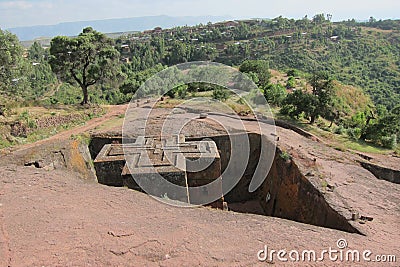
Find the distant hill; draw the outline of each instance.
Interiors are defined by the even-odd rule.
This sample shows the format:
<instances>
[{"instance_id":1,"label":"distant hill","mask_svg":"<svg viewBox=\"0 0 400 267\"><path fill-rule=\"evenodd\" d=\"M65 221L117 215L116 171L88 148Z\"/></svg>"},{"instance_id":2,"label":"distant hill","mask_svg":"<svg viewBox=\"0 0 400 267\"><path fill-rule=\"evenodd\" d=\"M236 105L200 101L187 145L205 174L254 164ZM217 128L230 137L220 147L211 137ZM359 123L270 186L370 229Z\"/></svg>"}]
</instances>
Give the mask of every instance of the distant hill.
<instances>
[{"instance_id":1,"label":"distant hill","mask_svg":"<svg viewBox=\"0 0 400 267\"><path fill-rule=\"evenodd\" d=\"M170 28L178 26L185 26L183 25L193 26L201 23L205 24L208 22L215 22L230 19L228 16L192 16L174 17L163 15L159 16L151 16L115 19L98 20L92 21L68 22L62 23L55 25L48 25L10 28L9 31L17 35L20 40L23 41L31 40L42 37L51 38L58 35L73 36L78 35L85 27L90 26L98 31L107 33L133 31L142 31L155 28L154 27Z\"/></svg>"}]
</instances>

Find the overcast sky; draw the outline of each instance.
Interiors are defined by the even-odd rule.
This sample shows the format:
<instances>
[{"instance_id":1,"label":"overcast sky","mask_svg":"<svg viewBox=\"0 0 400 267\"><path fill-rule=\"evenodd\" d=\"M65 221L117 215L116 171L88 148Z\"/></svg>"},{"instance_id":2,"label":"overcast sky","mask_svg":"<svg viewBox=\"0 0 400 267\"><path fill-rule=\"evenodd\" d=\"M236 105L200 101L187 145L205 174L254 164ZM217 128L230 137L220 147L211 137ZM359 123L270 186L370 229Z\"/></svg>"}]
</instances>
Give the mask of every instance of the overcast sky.
<instances>
[{"instance_id":1,"label":"overcast sky","mask_svg":"<svg viewBox=\"0 0 400 267\"><path fill-rule=\"evenodd\" d=\"M62 22L116 18L136 17L154 15L187 16L216 15L229 15L235 18L252 18L256 17L273 18L281 15L285 17L302 18L305 14L310 17L318 13L332 14L335 21L351 18L365 20L372 16L379 19L392 18L399 18L400 0L279 0L159 0L43 0L19 0L15 1L5 0L0 0L0 28L5 29L10 27L55 24Z\"/></svg>"}]
</instances>

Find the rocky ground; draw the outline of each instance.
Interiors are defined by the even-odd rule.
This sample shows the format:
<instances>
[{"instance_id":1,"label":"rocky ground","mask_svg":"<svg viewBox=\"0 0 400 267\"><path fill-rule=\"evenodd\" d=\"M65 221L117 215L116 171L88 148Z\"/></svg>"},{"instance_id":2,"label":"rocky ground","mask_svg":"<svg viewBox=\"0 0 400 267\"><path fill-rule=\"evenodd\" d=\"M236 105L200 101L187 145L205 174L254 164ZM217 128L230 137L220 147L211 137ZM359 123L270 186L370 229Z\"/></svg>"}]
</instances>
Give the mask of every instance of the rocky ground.
<instances>
[{"instance_id":1,"label":"rocky ground","mask_svg":"<svg viewBox=\"0 0 400 267\"><path fill-rule=\"evenodd\" d=\"M2 153L0 164L0 266L275 266L355 266L400 266L399 232L400 226L400 185L377 179L374 175L360 166L359 161L363 159L355 153L338 151L322 141L318 142L315 138L305 137L288 129L277 127L275 135L279 137L278 146L289 153L301 170L313 184L323 190L328 201L334 208L349 216L356 211L362 216L373 217L373 221L359 221L351 222L366 235L353 234L272 217L203 208L184 209L165 205L144 194L124 188L114 188L101 185L92 179L82 179L82 175L62 165L54 165L50 168L25 167L22 159L36 149L45 155L48 143L58 143L74 134L90 131L97 134L114 132L120 134L120 127L110 127L106 130L94 129L109 119L118 117L126 107L113 109L103 119L97 118L81 128L62 133L48 140ZM257 260L257 253L267 245L270 250L315 250L319 256L321 250L336 249L338 239L345 239L348 244L347 249L372 250L372 259L378 254L391 254L397 256L397 263L350 263L329 261L327 254L322 262L292 262L284 263L278 260L276 253L273 262ZM204 120L195 120L185 125L182 132L187 135L201 135L225 133L217 121L223 121L232 129L236 128L239 122L224 116L215 116ZM399 159L389 156L368 155L381 165L388 161L388 167L398 168ZM153 116L149 133L156 133L166 111L159 108ZM246 130L260 131L255 122L245 121ZM175 123L193 115L189 112L182 112ZM315 167L308 164L316 159ZM140 130L137 122L133 130ZM322 181L327 183L323 188Z\"/></svg>"}]
</instances>

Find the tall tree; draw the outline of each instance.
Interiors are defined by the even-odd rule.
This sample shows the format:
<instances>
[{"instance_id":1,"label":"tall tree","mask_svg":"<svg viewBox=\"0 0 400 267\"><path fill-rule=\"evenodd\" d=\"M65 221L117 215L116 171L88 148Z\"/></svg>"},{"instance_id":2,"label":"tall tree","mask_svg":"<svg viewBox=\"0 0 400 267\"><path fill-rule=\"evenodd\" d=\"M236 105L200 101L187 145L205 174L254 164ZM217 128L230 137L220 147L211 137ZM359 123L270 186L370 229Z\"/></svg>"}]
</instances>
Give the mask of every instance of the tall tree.
<instances>
[{"instance_id":1,"label":"tall tree","mask_svg":"<svg viewBox=\"0 0 400 267\"><path fill-rule=\"evenodd\" d=\"M58 75L60 79L71 84L77 83L82 88L83 98L82 104L86 104L89 102L88 95L88 87L100 82L107 82L107 79L117 77L121 72L119 61L119 52L112 46L112 40L108 38L103 34L92 29L91 27L86 27L77 37L69 38L71 37L60 36L53 38L51 42L50 55L51 53L50 64L53 71Z\"/></svg>"},{"instance_id":2,"label":"tall tree","mask_svg":"<svg viewBox=\"0 0 400 267\"><path fill-rule=\"evenodd\" d=\"M310 124L314 123L316 119L320 116L327 118L327 117L331 117L333 111L332 107L333 89L333 81L326 72L314 72L309 80L312 87L312 94L316 99L315 104L316 102L315 111L310 113Z\"/></svg>"},{"instance_id":3,"label":"tall tree","mask_svg":"<svg viewBox=\"0 0 400 267\"><path fill-rule=\"evenodd\" d=\"M46 55L46 52L44 48L38 42L34 42L30 48L29 47L28 54L28 58L33 61L38 62L42 61Z\"/></svg>"},{"instance_id":4,"label":"tall tree","mask_svg":"<svg viewBox=\"0 0 400 267\"><path fill-rule=\"evenodd\" d=\"M8 89L14 79L15 82L19 79L21 63L22 63L22 57L23 49L19 42L18 38L13 34L7 31L2 31L0 28L0 90Z\"/></svg>"},{"instance_id":5,"label":"tall tree","mask_svg":"<svg viewBox=\"0 0 400 267\"><path fill-rule=\"evenodd\" d=\"M282 114L287 114L292 117L298 118L302 114L309 119L311 125L313 124L317 118L321 116L328 119L332 119L334 111L332 106L333 90L333 86L332 81L327 74L322 72L314 73L310 78L309 81L312 87L312 93L304 92L301 90L296 90L293 94L289 94L285 100L284 105L282 109Z\"/></svg>"}]
</instances>

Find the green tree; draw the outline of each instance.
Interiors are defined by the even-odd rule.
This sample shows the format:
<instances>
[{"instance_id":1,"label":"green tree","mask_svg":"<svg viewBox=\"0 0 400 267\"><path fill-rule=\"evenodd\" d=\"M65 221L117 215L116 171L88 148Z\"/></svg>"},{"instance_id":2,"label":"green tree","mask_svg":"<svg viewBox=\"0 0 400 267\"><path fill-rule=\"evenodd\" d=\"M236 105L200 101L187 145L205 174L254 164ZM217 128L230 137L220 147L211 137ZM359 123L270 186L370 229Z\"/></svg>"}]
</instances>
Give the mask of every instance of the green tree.
<instances>
[{"instance_id":1,"label":"green tree","mask_svg":"<svg viewBox=\"0 0 400 267\"><path fill-rule=\"evenodd\" d=\"M260 87L264 87L268 85L271 75L269 69L269 65L267 61L263 60L245 60L241 65L239 69L240 71L248 74L252 73L251 76L255 82L257 81L257 83ZM257 78L258 79L254 79L255 74Z\"/></svg>"},{"instance_id":2,"label":"green tree","mask_svg":"<svg viewBox=\"0 0 400 267\"><path fill-rule=\"evenodd\" d=\"M46 52L44 48L38 42L34 42L31 46L28 51L28 58L32 61L39 62L43 60L46 55Z\"/></svg>"},{"instance_id":3,"label":"green tree","mask_svg":"<svg viewBox=\"0 0 400 267\"><path fill-rule=\"evenodd\" d=\"M388 148L393 148L397 145L397 141L400 140L400 105L398 105L384 116L372 124L367 125L363 130L361 137L371 141L376 144L381 145Z\"/></svg>"},{"instance_id":4,"label":"green tree","mask_svg":"<svg viewBox=\"0 0 400 267\"><path fill-rule=\"evenodd\" d=\"M0 90L4 91L5 90L12 93L11 86L13 82L16 83L21 79L22 70L23 66L23 59L22 57L23 49L19 42L17 36L7 31L2 31L0 28Z\"/></svg>"},{"instance_id":5,"label":"green tree","mask_svg":"<svg viewBox=\"0 0 400 267\"><path fill-rule=\"evenodd\" d=\"M289 94L285 100L283 108L281 110L283 114L286 114L292 117L297 118L302 114L309 119L311 125L313 124L317 118L321 116L325 118L332 119L334 111L332 107L333 87L332 81L325 73L319 72L320 73L315 73L310 77L309 81L312 86L312 93L305 92L301 90L296 90L293 94Z\"/></svg>"},{"instance_id":6,"label":"green tree","mask_svg":"<svg viewBox=\"0 0 400 267\"><path fill-rule=\"evenodd\" d=\"M294 77L292 76L290 76L287 81L286 86L287 89L291 89L296 87L296 81Z\"/></svg>"},{"instance_id":7,"label":"green tree","mask_svg":"<svg viewBox=\"0 0 400 267\"><path fill-rule=\"evenodd\" d=\"M168 55L167 60L166 60L169 65L173 65L186 62L188 61L190 55L189 50L190 50L188 46L185 44L181 42L177 41L175 41L172 45L170 54Z\"/></svg>"},{"instance_id":8,"label":"green tree","mask_svg":"<svg viewBox=\"0 0 400 267\"><path fill-rule=\"evenodd\" d=\"M287 91L286 90L282 85L278 84L270 84L266 86L264 90L264 96L267 101L269 104L277 106L281 106L287 95Z\"/></svg>"},{"instance_id":9,"label":"green tree","mask_svg":"<svg viewBox=\"0 0 400 267\"><path fill-rule=\"evenodd\" d=\"M120 74L119 53L112 45L112 40L106 37L105 35L94 30L90 27L84 29L77 37L70 38L70 37L59 36L52 39L50 51L51 56L50 61L52 69L62 80L71 84L77 83L82 88L83 98L82 104L87 104L89 100L88 97L88 87L100 82L107 82L108 78L115 78Z\"/></svg>"},{"instance_id":10,"label":"green tree","mask_svg":"<svg viewBox=\"0 0 400 267\"><path fill-rule=\"evenodd\" d=\"M317 104L317 98L313 95L309 93L305 92L301 90L297 90L290 94L289 94L283 102L283 106L281 110L281 113L288 115L293 118L299 119L300 115L304 114L304 116L308 118L311 122L313 122L311 118L316 116Z\"/></svg>"},{"instance_id":11,"label":"green tree","mask_svg":"<svg viewBox=\"0 0 400 267\"><path fill-rule=\"evenodd\" d=\"M314 123L316 119L320 116L327 118L330 117L333 112L332 106L333 94L333 81L326 72L316 72L310 77L309 82L312 87L312 94L316 99L316 104L315 111L310 114L310 124Z\"/></svg>"}]
</instances>

